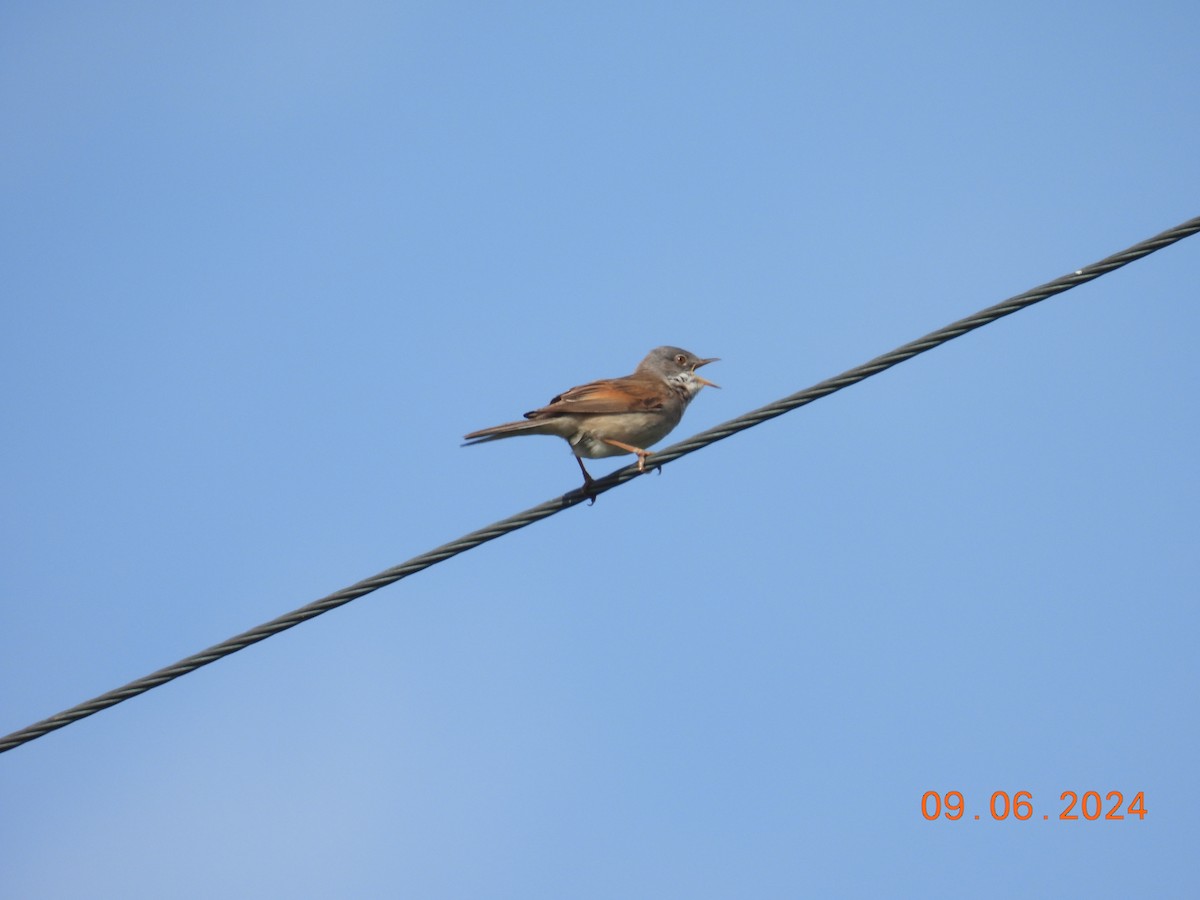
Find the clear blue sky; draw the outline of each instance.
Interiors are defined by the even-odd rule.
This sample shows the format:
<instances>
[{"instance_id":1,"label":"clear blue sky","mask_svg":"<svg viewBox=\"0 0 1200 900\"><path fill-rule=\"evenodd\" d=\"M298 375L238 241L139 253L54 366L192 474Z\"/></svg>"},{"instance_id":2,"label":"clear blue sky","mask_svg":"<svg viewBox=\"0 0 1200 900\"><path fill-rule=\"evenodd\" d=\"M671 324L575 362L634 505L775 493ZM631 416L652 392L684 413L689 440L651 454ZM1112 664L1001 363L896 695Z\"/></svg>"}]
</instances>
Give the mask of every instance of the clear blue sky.
<instances>
[{"instance_id":1,"label":"clear blue sky","mask_svg":"<svg viewBox=\"0 0 1200 900\"><path fill-rule=\"evenodd\" d=\"M531 4L379 3L9 4L0 11L0 337L4 432L0 453L0 734L15 730L577 484L567 445L545 437L460 449L464 432L512 419L574 383L628 372L649 348L668 342L721 360L673 438L681 438L844 370L963 315L1086 264L1200 213L1200 8L1194 3ZM346 896L556 898L1200 895L1197 864L1198 372L1200 237L1131 266L566 512L0 757L0 894L19 898ZM1059 822L1061 792L1146 792L1146 820ZM1032 792L1034 820L993 822L986 807L993 790ZM919 803L927 790L966 794L964 820L925 822Z\"/></svg>"}]
</instances>

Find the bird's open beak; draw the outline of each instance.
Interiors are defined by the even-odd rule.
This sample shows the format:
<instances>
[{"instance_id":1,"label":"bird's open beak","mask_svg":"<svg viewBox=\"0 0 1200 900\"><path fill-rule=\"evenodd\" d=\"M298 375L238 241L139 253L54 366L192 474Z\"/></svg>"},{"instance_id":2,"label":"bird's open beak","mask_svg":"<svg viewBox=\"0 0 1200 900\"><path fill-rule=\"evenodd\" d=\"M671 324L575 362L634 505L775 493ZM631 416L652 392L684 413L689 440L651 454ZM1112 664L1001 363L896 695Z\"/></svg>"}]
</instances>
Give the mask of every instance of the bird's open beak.
<instances>
[{"instance_id":1,"label":"bird's open beak","mask_svg":"<svg viewBox=\"0 0 1200 900\"><path fill-rule=\"evenodd\" d=\"M719 358L709 358L698 361L693 368L693 374L695 374L695 370L700 367L719 360ZM716 388L720 388L720 386L696 374L696 379L700 384Z\"/></svg>"}]
</instances>

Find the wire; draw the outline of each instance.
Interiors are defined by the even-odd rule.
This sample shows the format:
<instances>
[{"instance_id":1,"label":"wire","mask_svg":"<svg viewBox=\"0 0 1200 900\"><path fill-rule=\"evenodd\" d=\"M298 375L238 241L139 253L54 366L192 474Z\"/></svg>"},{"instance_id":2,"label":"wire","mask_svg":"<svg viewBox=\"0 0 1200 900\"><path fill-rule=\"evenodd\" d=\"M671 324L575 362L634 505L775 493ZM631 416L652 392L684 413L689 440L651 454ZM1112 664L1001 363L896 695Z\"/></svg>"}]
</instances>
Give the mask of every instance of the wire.
<instances>
[{"instance_id":1,"label":"wire","mask_svg":"<svg viewBox=\"0 0 1200 900\"><path fill-rule=\"evenodd\" d=\"M482 528L192 655L173 664L1 738L0 754L145 692L431 566L590 499L580 488ZM804 390L725 422L654 454L653 466L660 466L861 381L960 336L1064 291L1088 282L1200 231L1199 216L1116 254L978 312ZM594 481L591 494L597 496L639 476L634 464Z\"/></svg>"}]
</instances>

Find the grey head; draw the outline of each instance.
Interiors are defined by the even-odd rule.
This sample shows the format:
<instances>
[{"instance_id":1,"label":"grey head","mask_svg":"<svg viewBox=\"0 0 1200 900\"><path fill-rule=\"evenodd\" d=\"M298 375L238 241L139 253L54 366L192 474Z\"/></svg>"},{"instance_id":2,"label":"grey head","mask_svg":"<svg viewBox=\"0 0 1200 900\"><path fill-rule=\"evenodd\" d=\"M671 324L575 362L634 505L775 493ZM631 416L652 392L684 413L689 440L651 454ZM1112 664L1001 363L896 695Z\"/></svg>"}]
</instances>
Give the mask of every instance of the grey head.
<instances>
[{"instance_id":1,"label":"grey head","mask_svg":"<svg viewBox=\"0 0 1200 900\"><path fill-rule=\"evenodd\" d=\"M690 389L689 393L695 393L704 385L715 387L719 386L696 374L695 369L719 360L716 358L701 358L690 352L678 347L670 346L661 346L651 351L637 366L637 373L652 375L670 383L685 385Z\"/></svg>"}]
</instances>

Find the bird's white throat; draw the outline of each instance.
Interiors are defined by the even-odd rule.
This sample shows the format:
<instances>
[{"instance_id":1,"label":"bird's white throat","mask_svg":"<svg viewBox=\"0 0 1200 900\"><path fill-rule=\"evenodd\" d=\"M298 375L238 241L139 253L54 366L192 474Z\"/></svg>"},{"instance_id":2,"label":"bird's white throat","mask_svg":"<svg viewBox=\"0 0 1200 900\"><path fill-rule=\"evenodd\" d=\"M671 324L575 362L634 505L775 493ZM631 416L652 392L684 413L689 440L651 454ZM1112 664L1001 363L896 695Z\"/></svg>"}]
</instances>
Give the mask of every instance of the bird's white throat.
<instances>
[{"instance_id":1,"label":"bird's white throat","mask_svg":"<svg viewBox=\"0 0 1200 900\"><path fill-rule=\"evenodd\" d=\"M685 401L690 402L701 390L704 386L693 371L688 371L669 375L666 382L674 389L683 394Z\"/></svg>"}]
</instances>

